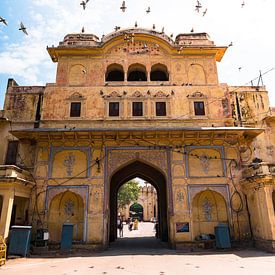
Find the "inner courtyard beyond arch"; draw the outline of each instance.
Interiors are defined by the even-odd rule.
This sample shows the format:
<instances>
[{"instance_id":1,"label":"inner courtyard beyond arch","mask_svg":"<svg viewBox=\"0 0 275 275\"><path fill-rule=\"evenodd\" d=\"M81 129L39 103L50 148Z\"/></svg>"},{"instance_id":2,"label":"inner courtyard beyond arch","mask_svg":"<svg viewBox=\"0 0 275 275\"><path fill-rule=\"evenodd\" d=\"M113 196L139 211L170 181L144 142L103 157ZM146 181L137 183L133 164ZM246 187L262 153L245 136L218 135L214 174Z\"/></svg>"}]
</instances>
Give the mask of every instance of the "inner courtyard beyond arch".
<instances>
[{"instance_id":1,"label":"inner courtyard beyond arch","mask_svg":"<svg viewBox=\"0 0 275 275\"><path fill-rule=\"evenodd\" d=\"M115 172L111 178L110 185L110 202L109 204L110 218L109 239L112 243L117 237L117 193L121 185L130 180L137 177L149 182L154 186L157 192L158 202L158 222L159 238L163 241L167 242L169 240L168 223L167 192L167 181L164 175L160 171L153 167L138 160L127 165Z\"/></svg>"}]
</instances>

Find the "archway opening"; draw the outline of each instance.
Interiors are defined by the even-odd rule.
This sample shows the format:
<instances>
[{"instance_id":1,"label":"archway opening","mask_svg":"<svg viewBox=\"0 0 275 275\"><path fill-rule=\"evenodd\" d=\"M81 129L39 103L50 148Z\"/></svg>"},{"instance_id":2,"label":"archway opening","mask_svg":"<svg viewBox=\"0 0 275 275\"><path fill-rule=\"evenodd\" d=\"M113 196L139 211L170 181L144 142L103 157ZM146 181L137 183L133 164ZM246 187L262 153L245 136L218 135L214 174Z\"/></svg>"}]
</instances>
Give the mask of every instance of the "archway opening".
<instances>
[{"instance_id":1,"label":"archway opening","mask_svg":"<svg viewBox=\"0 0 275 275\"><path fill-rule=\"evenodd\" d=\"M147 81L147 74L145 66L144 66L140 64L132 64L128 69L128 74L127 81Z\"/></svg>"},{"instance_id":2,"label":"archway opening","mask_svg":"<svg viewBox=\"0 0 275 275\"><path fill-rule=\"evenodd\" d=\"M129 217L128 217L118 209L118 191L124 184L133 179L139 178L146 182L145 186L141 187L141 193L151 190L155 190L155 200L150 202L152 207L148 210L145 211L144 202L143 203L136 201L136 203L142 205L143 211L142 221L147 222L155 223L155 231L154 235L162 241L168 242L168 223L167 200L167 193L166 178L159 170L152 166L139 161L135 161L117 171L111 178L110 185L109 208L110 213L109 228L109 242L115 241L118 236L117 231L117 217L122 216L124 222L129 221ZM141 209L140 205L134 209ZM130 206L135 203L129 204L129 212L130 210ZM137 211L134 211L136 215Z\"/></svg>"},{"instance_id":3,"label":"archway opening","mask_svg":"<svg viewBox=\"0 0 275 275\"><path fill-rule=\"evenodd\" d=\"M138 219L138 221L143 221L143 206L140 204L135 202L135 203L132 204L129 209L129 217L132 219Z\"/></svg>"},{"instance_id":4,"label":"archway opening","mask_svg":"<svg viewBox=\"0 0 275 275\"><path fill-rule=\"evenodd\" d=\"M162 64L156 64L152 66L150 74L150 80L153 81L169 81L169 76L168 71L166 66Z\"/></svg>"},{"instance_id":5,"label":"archway opening","mask_svg":"<svg viewBox=\"0 0 275 275\"><path fill-rule=\"evenodd\" d=\"M107 81L124 81L124 71L122 66L118 64L112 64L110 65L109 65L106 72L105 79Z\"/></svg>"}]
</instances>

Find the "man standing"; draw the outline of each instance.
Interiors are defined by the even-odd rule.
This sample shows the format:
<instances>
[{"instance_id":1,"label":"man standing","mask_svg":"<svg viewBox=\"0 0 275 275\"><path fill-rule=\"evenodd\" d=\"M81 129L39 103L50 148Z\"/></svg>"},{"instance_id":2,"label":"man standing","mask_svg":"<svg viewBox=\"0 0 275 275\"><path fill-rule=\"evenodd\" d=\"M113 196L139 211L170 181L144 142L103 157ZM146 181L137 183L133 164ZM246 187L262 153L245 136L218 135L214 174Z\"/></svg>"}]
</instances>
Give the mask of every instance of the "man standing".
<instances>
[{"instance_id":1,"label":"man standing","mask_svg":"<svg viewBox=\"0 0 275 275\"><path fill-rule=\"evenodd\" d=\"M123 237L123 221L121 217L119 216L117 221L117 225L119 230L119 237Z\"/></svg>"}]
</instances>

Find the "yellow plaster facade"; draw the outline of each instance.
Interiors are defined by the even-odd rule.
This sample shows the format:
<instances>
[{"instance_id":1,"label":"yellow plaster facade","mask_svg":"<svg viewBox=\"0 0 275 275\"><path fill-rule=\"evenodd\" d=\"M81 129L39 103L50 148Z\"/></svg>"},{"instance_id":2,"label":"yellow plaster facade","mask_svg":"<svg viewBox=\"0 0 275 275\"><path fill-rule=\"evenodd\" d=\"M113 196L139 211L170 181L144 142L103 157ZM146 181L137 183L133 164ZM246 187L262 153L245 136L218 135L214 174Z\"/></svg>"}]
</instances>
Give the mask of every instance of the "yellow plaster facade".
<instances>
[{"instance_id":1,"label":"yellow plaster facade","mask_svg":"<svg viewBox=\"0 0 275 275\"><path fill-rule=\"evenodd\" d=\"M9 79L0 128L4 138L1 142L0 157L1 162L0 189L2 208L0 226L1 234L7 237L12 215L15 195L12 190L18 190L21 196L28 199L27 223L32 225L34 233L37 228L48 228L51 242L60 242L62 225L67 221L74 224L74 239L75 243L105 248L116 238L116 192L122 184L135 177L139 177L149 182L157 189L158 214L160 238L170 243L171 247L178 248L197 244L198 235L213 234L215 226L221 222L228 225L232 242L254 240L256 245L273 252L275 248L274 203L274 113L269 105L268 94L264 86L241 86L233 87L219 82L216 63L221 61L227 47L217 47L206 33L179 34L174 41L164 34L151 30L136 28L114 32L99 39L93 34L68 34L57 47L47 48L52 60L57 63L56 82L40 86L20 86L13 80ZM20 141L12 168L6 164L9 137ZM177 228L183 223L189 225L183 233Z\"/></svg>"}]
</instances>

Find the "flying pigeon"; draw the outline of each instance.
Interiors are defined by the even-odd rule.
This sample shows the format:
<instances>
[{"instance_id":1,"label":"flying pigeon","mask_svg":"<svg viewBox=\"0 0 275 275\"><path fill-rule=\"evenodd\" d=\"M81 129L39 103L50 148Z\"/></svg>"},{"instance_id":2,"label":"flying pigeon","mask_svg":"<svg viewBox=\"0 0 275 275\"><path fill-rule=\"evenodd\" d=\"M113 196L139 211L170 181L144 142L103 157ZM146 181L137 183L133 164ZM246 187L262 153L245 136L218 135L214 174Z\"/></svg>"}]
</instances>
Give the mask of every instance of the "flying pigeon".
<instances>
[{"instance_id":1,"label":"flying pigeon","mask_svg":"<svg viewBox=\"0 0 275 275\"><path fill-rule=\"evenodd\" d=\"M28 34L26 30L26 28L22 22L21 21L20 26L19 30L20 30L26 34L27 36Z\"/></svg>"},{"instance_id":2,"label":"flying pigeon","mask_svg":"<svg viewBox=\"0 0 275 275\"><path fill-rule=\"evenodd\" d=\"M5 19L0 16L0 23L2 23L6 25L7 26L8 25Z\"/></svg>"},{"instance_id":3,"label":"flying pigeon","mask_svg":"<svg viewBox=\"0 0 275 275\"><path fill-rule=\"evenodd\" d=\"M195 7L195 9L199 14L201 7L202 9L202 6L200 2L198 1L200 0L197 0L197 3Z\"/></svg>"},{"instance_id":4,"label":"flying pigeon","mask_svg":"<svg viewBox=\"0 0 275 275\"><path fill-rule=\"evenodd\" d=\"M148 15L151 11L149 6L148 9L147 8L146 12Z\"/></svg>"},{"instance_id":5,"label":"flying pigeon","mask_svg":"<svg viewBox=\"0 0 275 275\"><path fill-rule=\"evenodd\" d=\"M85 31L84 27L83 25L81 32L84 33Z\"/></svg>"},{"instance_id":6,"label":"flying pigeon","mask_svg":"<svg viewBox=\"0 0 275 275\"><path fill-rule=\"evenodd\" d=\"M83 9L84 10L85 10L87 1L84 1L84 0L79 4L82 5ZM90 0L88 0L88 1L89 1Z\"/></svg>"},{"instance_id":7,"label":"flying pigeon","mask_svg":"<svg viewBox=\"0 0 275 275\"><path fill-rule=\"evenodd\" d=\"M127 8L124 0L122 3L122 6L120 8L124 13L126 9Z\"/></svg>"},{"instance_id":8,"label":"flying pigeon","mask_svg":"<svg viewBox=\"0 0 275 275\"><path fill-rule=\"evenodd\" d=\"M152 28L153 28L154 31L155 29L155 25L154 23Z\"/></svg>"},{"instance_id":9,"label":"flying pigeon","mask_svg":"<svg viewBox=\"0 0 275 275\"><path fill-rule=\"evenodd\" d=\"M203 12L203 15L204 17L207 12L207 7Z\"/></svg>"}]
</instances>

